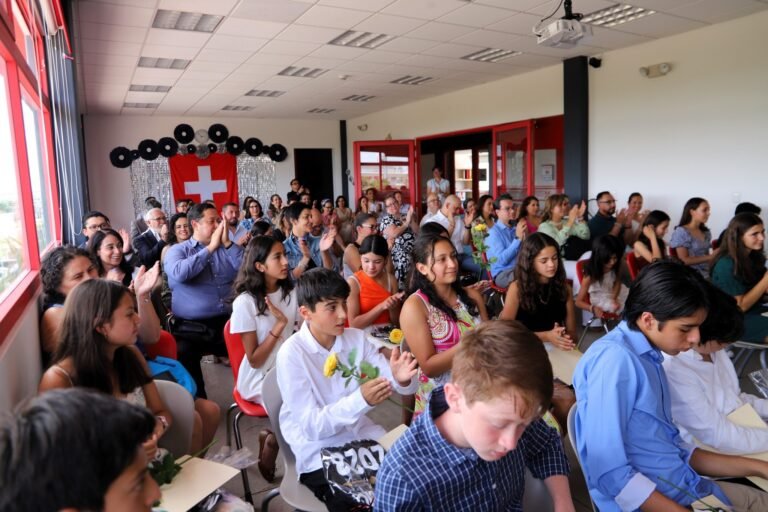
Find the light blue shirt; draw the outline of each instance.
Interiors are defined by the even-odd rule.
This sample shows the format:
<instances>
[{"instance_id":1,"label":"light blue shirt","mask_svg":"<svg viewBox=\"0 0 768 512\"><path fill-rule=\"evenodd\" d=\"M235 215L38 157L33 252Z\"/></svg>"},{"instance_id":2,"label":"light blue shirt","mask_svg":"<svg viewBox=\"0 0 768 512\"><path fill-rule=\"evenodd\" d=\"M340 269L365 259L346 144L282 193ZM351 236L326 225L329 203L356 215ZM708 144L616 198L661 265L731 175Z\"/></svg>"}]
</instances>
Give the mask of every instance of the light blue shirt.
<instances>
[{"instance_id":1,"label":"light blue shirt","mask_svg":"<svg viewBox=\"0 0 768 512\"><path fill-rule=\"evenodd\" d=\"M495 278L500 272L514 268L520 248L521 242L516 236L515 228L509 227L501 222L497 222L488 230L488 235L485 241L488 247L487 254L489 261L496 257L496 261L492 263L490 268L492 276Z\"/></svg>"},{"instance_id":2,"label":"light blue shirt","mask_svg":"<svg viewBox=\"0 0 768 512\"><path fill-rule=\"evenodd\" d=\"M663 356L640 331L630 330L626 322L621 322L615 329L593 344L577 364L573 380L577 398L575 425L576 447L592 498L601 512L637 510L655 489L684 507L695 501L689 494L699 498L714 494L725 503L731 503L715 483L698 475L688 462L695 447L684 442L672 420L669 386L662 366Z\"/></svg>"},{"instance_id":3,"label":"light blue shirt","mask_svg":"<svg viewBox=\"0 0 768 512\"><path fill-rule=\"evenodd\" d=\"M194 320L211 318L232 313L230 300L232 293L232 285L242 261L243 249L233 242L228 249L221 246L212 253L202 244L193 238L171 246L164 259L164 267L172 293L172 312L183 319Z\"/></svg>"},{"instance_id":4,"label":"light blue shirt","mask_svg":"<svg viewBox=\"0 0 768 512\"><path fill-rule=\"evenodd\" d=\"M303 254L299 245L299 239L292 233L283 243L286 256L289 266L289 271L292 276L292 271L297 267L303 257ZM323 267L323 261L320 247L321 237L315 237L311 235L306 235L306 239L310 252L310 256L316 267Z\"/></svg>"}]
</instances>

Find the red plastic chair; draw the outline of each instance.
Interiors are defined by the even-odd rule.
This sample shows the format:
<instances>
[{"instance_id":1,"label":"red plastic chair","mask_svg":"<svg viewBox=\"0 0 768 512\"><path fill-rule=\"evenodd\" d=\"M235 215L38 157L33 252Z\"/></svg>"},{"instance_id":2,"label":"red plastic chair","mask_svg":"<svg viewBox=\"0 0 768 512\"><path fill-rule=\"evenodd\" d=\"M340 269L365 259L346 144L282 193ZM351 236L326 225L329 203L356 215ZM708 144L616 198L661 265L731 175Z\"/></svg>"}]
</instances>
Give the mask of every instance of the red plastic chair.
<instances>
[{"instance_id":1,"label":"red plastic chair","mask_svg":"<svg viewBox=\"0 0 768 512\"><path fill-rule=\"evenodd\" d=\"M267 418L268 414L262 405L242 398L236 387L240 366L245 354L244 347L241 336L230 332L230 321L226 322L223 333L234 379L233 396L235 402L228 408L226 421L227 429L227 445L231 446L231 434L233 430L237 449L241 449L243 445L239 426L239 422L243 415L252 417ZM241 472L246 501L253 504L247 470L243 469ZM233 420L230 422L231 414L235 409L239 409Z\"/></svg>"},{"instance_id":2,"label":"red plastic chair","mask_svg":"<svg viewBox=\"0 0 768 512\"><path fill-rule=\"evenodd\" d=\"M637 258L632 251L626 254L626 260L629 273L632 280L636 279L637 276L642 268L649 264L644 258Z\"/></svg>"},{"instance_id":3,"label":"red plastic chair","mask_svg":"<svg viewBox=\"0 0 768 512\"><path fill-rule=\"evenodd\" d=\"M147 344L143 345L148 359L153 359L159 356L166 357L172 359L177 359L177 344L173 335L167 331L161 330L160 335L157 342L153 344Z\"/></svg>"},{"instance_id":4,"label":"red plastic chair","mask_svg":"<svg viewBox=\"0 0 768 512\"><path fill-rule=\"evenodd\" d=\"M618 322L620 318L617 314L604 312L602 318L594 314L591 319L583 325L583 330L577 344L576 348L580 350L580 346L588 330L596 320L600 322L600 324L604 329L607 334L610 330L607 322ZM582 283L584 267L589 260L584 259L577 262L576 269L577 278L580 284ZM586 303L591 304L588 292L586 295Z\"/></svg>"},{"instance_id":5,"label":"red plastic chair","mask_svg":"<svg viewBox=\"0 0 768 512\"><path fill-rule=\"evenodd\" d=\"M669 254L671 258L678 260L680 260L680 258L678 256L676 248L670 247L669 248Z\"/></svg>"}]
</instances>

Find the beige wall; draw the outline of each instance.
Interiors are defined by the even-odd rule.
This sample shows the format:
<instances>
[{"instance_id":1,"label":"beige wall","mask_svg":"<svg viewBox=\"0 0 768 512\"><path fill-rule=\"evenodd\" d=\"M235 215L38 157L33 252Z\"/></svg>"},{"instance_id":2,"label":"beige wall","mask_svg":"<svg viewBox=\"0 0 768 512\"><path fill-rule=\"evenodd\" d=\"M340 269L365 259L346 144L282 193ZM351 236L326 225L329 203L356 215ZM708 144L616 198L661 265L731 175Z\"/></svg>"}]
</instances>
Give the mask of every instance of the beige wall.
<instances>
[{"instance_id":1,"label":"beige wall","mask_svg":"<svg viewBox=\"0 0 768 512\"><path fill-rule=\"evenodd\" d=\"M3 337L0 347L0 413L10 411L23 400L36 394L37 388L41 375L41 362L38 321L38 307L36 298L23 313L20 319L9 334Z\"/></svg>"}]
</instances>

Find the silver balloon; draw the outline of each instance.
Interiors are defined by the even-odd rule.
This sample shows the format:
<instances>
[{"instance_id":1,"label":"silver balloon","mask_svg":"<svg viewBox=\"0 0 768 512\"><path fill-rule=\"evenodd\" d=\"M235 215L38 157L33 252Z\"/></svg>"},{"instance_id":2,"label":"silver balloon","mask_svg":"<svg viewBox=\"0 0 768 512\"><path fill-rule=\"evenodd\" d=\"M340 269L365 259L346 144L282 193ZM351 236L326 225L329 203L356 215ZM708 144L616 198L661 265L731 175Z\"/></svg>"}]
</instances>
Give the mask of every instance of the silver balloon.
<instances>
[{"instance_id":1,"label":"silver balloon","mask_svg":"<svg viewBox=\"0 0 768 512\"><path fill-rule=\"evenodd\" d=\"M210 149L209 149L207 144L203 144L199 146L198 146L197 150L195 154L198 158L202 160L207 159L210 155Z\"/></svg>"},{"instance_id":2,"label":"silver balloon","mask_svg":"<svg viewBox=\"0 0 768 512\"><path fill-rule=\"evenodd\" d=\"M208 131L204 129L200 129L195 131L195 137L194 135L195 140L199 145L206 144L209 142L209 138Z\"/></svg>"}]
</instances>

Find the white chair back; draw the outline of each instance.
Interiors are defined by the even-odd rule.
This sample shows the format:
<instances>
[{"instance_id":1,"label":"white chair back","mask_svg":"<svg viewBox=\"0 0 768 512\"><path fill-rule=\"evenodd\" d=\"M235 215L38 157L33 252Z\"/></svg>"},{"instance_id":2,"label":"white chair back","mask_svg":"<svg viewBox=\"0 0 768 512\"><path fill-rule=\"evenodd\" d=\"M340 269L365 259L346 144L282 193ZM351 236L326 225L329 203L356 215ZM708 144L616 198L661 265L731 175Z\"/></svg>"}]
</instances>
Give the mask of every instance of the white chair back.
<instances>
[{"instance_id":1,"label":"white chair back","mask_svg":"<svg viewBox=\"0 0 768 512\"><path fill-rule=\"evenodd\" d=\"M194 400L189 391L177 383L164 380L154 380L155 384L158 390L161 399L172 416L172 424L166 433L160 438L158 445L168 450L177 458L190 453L194 421Z\"/></svg>"}]
</instances>

